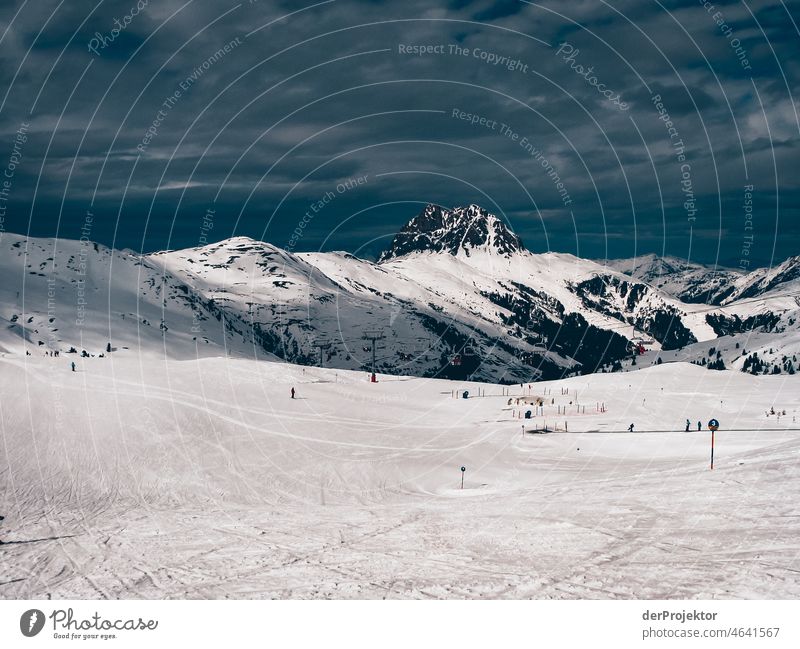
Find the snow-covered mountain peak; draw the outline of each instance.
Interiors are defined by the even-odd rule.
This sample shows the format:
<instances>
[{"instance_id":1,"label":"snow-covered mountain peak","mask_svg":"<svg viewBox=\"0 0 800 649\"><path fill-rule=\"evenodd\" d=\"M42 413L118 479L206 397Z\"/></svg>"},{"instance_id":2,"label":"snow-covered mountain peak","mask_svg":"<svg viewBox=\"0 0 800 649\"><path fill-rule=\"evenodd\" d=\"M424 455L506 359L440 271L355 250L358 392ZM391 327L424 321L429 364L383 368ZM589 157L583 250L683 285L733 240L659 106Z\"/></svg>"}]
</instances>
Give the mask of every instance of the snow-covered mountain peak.
<instances>
[{"instance_id":1,"label":"snow-covered mountain peak","mask_svg":"<svg viewBox=\"0 0 800 649\"><path fill-rule=\"evenodd\" d=\"M239 235L237 236L231 237L219 243L225 244L230 247L231 246L239 246L260 245L264 243L251 237L243 235Z\"/></svg>"},{"instance_id":2,"label":"snow-covered mountain peak","mask_svg":"<svg viewBox=\"0 0 800 649\"><path fill-rule=\"evenodd\" d=\"M713 269L705 265L668 255L660 256L654 253L648 253L629 259L609 260L605 263L610 267L638 279L649 281L668 275L685 272L711 273ZM730 269L717 269L721 271Z\"/></svg>"},{"instance_id":3,"label":"snow-covered mountain peak","mask_svg":"<svg viewBox=\"0 0 800 649\"><path fill-rule=\"evenodd\" d=\"M422 212L410 220L394 238L390 247L379 257L379 262L422 252L444 253L456 256L469 256L476 251L484 251L504 256L526 250L518 236L513 233L502 220L475 204L449 209L433 204L428 204Z\"/></svg>"},{"instance_id":4,"label":"snow-covered mountain peak","mask_svg":"<svg viewBox=\"0 0 800 649\"><path fill-rule=\"evenodd\" d=\"M266 249L275 249L275 246L259 240L246 236L236 236L221 241L203 246L197 249L210 253L214 253L220 251L228 251L247 252L260 251Z\"/></svg>"},{"instance_id":5,"label":"snow-covered mountain peak","mask_svg":"<svg viewBox=\"0 0 800 649\"><path fill-rule=\"evenodd\" d=\"M741 270L716 266L709 266L673 256L660 256L650 253L630 259L608 260L602 263L607 267L649 284L669 295L688 303L721 304L731 296L735 289L735 285L743 275Z\"/></svg>"},{"instance_id":6,"label":"snow-covered mountain peak","mask_svg":"<svg viewBox=\"0 0 800 649\"><path fill-rule=\"evenodd\" d=\"M796 295L800 286L800 256L793 256L772 267L756 269L745 275L737 283L736 290L732 297L736 299L750 298L766 294L785 293Z\"/></svg>"}]
</instances>

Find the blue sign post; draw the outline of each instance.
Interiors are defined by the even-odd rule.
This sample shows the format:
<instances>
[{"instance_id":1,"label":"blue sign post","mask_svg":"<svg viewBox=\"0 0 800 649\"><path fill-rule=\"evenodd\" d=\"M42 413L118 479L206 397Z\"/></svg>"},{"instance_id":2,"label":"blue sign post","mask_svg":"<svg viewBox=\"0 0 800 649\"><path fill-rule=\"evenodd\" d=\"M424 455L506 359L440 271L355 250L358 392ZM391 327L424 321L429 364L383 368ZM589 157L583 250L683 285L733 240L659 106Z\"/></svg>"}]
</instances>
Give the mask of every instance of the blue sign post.
<instances>
[{"instance_id":1,"label":"blue sign post","mask_svg":"<svg viewBox=\"0 0 800 649\"><path fill-rule=\"evenodd\" d=\"M711 432L711 452L710 469L713 470L714 466L714 451L715 433L719 428L720 425L717 419L711 419L708 423L708 428Z\"/></svg>"},{"instance_id":2,"label":"blue sign post","mask_svg":"<svg viewBox=\"0 0 800 649\"><path fill-rule=\"evenodd\" d=\"M460 471L461 469L461 477L462 475L461 482L461 488L463 491L464 481L464 476L466 469L466 467L465 466L461 466Z\"/></svg>"}]
</instances>

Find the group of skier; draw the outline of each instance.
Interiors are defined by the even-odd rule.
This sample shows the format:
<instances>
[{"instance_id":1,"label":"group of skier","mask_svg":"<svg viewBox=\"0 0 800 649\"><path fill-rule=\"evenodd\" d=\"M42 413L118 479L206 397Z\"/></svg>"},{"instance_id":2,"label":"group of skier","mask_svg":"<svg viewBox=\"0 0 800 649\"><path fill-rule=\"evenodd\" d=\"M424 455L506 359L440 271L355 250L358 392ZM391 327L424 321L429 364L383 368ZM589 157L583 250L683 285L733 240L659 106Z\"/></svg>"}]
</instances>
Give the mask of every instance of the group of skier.
<instances>
[{"instance_id":1,"label":"group of skier","mask_svg":"<svg viewBox=\"0 0 800 649\"><path fill-rule=\"evenodd\" d=\"M692 426L691 422L687 417L686 421L685 432L689 432ZM697 425L697 431L702 431L702 422L698 420ZM628 432L634 432L634 425L635 424L631 423L628 428Z\"/></svg>"}]
</instances>

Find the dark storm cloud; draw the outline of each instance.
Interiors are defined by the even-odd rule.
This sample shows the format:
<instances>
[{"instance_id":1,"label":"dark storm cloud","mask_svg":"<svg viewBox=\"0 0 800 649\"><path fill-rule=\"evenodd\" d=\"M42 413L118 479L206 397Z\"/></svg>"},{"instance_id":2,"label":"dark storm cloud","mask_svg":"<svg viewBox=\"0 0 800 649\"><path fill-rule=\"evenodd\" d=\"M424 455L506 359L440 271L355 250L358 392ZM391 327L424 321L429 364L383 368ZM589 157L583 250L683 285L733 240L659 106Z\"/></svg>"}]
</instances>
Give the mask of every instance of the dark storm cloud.
<instances>
[{"instance_id":1,"label":"dark storm cloud","mask_svg":"<svg viewBox=\"0 0 800 649\"><path fill-rule=\"evenodd\" d=\"M93 238L136 248L195 246L204 210L216 208L215 237L246 234L284 245L300 217L328 191L337 194L308 227L297 249L344 248L371 254L428 200L448 205L478 202L504 215L533 250L552 248L598 258L656 251L737 265L745 231L740 207L745 185L753 185L756 208L754 254L760 264L797 253L798 184L797 49L800 40L791 6L780 2L716 2L711 10L700 1L442 2L217 2L150 0L134 16L135 0L122 0L94 6L57 2L4 6L0 19L3 103L0 124L9 154L21 123L30 132L9 193L5 229L77 238L87 209L96 215ZM336 184L359 175L368 182L339 195ZM422 55L400 52L400 46L434 46ZM659 96L673 131L660 118L652 96ZM480 124L453 117L454 109L484 119ZM623 111L602 93L599 85L628 105Z\"/></svg>"}]
</instances>

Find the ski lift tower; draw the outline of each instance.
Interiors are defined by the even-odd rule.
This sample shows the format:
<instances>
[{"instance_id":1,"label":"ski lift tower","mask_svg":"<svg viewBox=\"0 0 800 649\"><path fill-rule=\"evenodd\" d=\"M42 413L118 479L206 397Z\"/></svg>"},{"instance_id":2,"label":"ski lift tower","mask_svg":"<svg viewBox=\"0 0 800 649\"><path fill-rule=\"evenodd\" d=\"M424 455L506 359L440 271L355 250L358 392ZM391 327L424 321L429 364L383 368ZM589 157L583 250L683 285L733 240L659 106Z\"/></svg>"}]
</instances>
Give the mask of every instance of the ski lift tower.
<instances>
[{"instance_id":1,"label":"ski lift tower","mask_svg":"<svg viewBox=\"0 0 800 649\"><path fill-rule=\"evenodd\" d=\"M372 357L372 361L371 382L376 382L376 355L377 341L385 339L385 335L380 330L368 330L363 334L362 338L371 341Z\"/></svg>"},{"instance_id":2,"label":"ski lift tower","mask_svg":"<svg viewBox=\"0 0 800 649\"><path fill-rule=\"evenodd\" d=\"M331 349L332 343L328 341L319 340L312 343L312 347L319 348L319 366L324 368L323 359L323 350Z\"/></svg>"}]
</instances>

